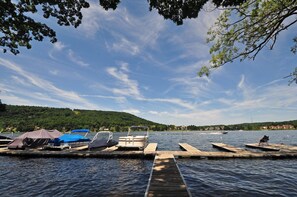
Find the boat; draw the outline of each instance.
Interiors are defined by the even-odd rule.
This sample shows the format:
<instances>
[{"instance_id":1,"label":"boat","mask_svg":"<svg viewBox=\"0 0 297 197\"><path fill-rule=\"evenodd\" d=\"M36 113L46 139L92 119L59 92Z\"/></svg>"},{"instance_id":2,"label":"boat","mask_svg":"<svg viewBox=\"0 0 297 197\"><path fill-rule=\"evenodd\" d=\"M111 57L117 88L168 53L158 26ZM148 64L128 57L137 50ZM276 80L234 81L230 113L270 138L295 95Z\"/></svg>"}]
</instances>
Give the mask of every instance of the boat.
<instances>
[{"instance_id":1,"label":"boat","mask_svg":"<svg viewBox=\"0 0 297 197\"><path fill-rule=\"evenodd\" d=\"M0 147L5 147L10 143L14 140L13 139L9 137L2 135L0 135Z\"/></svg>"},{"instance_id":2,"label":"boat","mask_svg":"<svg viewBox=\"0 0 297 197\"><path fill-rule=\"evenodd\" d=\"M224 134L228 134L228 131L223 131L220 133Z\"/></svg>"},{"instance_id":3,"label":"boat","mask_svg":"<svg viewBox=\"0 0 297 197\"><path fill-rule=\"evenodd\" d=\"M76 130L72 130L71 133L68 133L61 136L60 137L50 141L44 148L44 149L49 150L59 150L75 148L88 145L89 142L91 141L87 136L90 131L89 129L74 129ZM85 135L77 134L74 133L85 133Z\"/></svg>"},{"instance_id":4,"label":"boat","mask_svg":"<svg viewBox=\"0 0 297 197\"><path fill-rule=\"evenodd\" d=\"M88 149L90 150L95 149L100 149L114 146L118 144L118 142L114 140L113 139L113 133L109 131L101 131L97 133L96 134L88 145Z\"/></svg>"},{"instance_id":5,"label":"boat","mask_svg":"<svg viewBox=\"0 0 297 197\"><path fill-rule=\"evenodd\" d=\"M30 148L28 149L35 148L41 148L48 144L48 142L63 135L62 133L57 130L51 130L42 129L38 130L27 132L15 138L12 142L7 145L9 149L23 149Z\"/></svg>"},{"instance_id":6,"label":"boat","mask_svg":"<svg viewBox=\"0 0 297 197\"><path fill-rule=\"evenodd\" d=\"M148 127L144 126L131 126L129 128L127 136L123 137L119 137L118 145L118 148L127 149L135 149L144 150L145 146L146 147L148 143L149 132L148 134ZM131 131L131 129L146 129L146 135L140 136L134 136L130 135Z\"/></svg>"}]
</instances>

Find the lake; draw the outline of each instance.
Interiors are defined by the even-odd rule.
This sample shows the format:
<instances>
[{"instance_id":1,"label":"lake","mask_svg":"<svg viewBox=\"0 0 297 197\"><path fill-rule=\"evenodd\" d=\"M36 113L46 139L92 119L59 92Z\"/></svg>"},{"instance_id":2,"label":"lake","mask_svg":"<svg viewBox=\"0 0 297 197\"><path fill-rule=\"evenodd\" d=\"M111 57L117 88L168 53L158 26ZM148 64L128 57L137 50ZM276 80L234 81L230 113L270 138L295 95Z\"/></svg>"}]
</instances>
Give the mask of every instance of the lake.
<instances>
[{"instance_id":1,"label":"lake","mask_svg":"<svg viewBox=\"0 0 297 197\"><path fill-rule=\"evenodd\" d=\"M16 157L0 156L0 174L1 178L0 187L0 196L102 196L144 196L153 163L153 160L131 159L119 159L79 158L75 159L71 158L20 158ZM295 185L297 181L297 159L284 159L280 160L266 159L228 159L218 160L196 159L177 159L177 162L192 195L193 196L297 196L297 188ZM269 135L270 139L269 143L281 143L297 146L297 130L290 131L230 131L225 135L215 131L208 131L150 132L150 136L149 141L158 143L158 150L179 150L178 142L188 143L203 151L219 151L212 147L211 143L220 142L243 148L245 144L257 142L264 135ZM115 133L113 138L117 140L119 136L125 135L127 133ZM137 136L142 132L134 132Z\"/></svg>"}]
</instances>

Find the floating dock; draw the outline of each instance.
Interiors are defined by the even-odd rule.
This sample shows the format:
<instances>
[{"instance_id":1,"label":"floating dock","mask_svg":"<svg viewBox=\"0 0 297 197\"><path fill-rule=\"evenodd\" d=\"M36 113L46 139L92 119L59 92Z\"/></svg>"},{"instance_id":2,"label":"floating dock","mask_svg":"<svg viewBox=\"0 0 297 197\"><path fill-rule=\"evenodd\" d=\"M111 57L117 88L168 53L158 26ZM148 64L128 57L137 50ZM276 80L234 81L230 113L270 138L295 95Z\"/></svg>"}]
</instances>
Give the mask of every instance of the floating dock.
<instances>
[{"instance_id":1,"label":"floating dock","mask_svg":"<svg viewBox=\"0 0 297 197\"><path fill-rule=\"evenodd\" d=\"M213 147L229 152L237 153L250 152L245 150L246 149L239 148L229 145L222 143L212 143Z\"/></svg>"},{"instance_id":2,"label":"floating dock","mask_svg":"<svg viewBox=\"0 0 297 197\"><path fill-rule=\"evenodd\" d=\"M257 143L253 143L255 144L247 144L244 146L251 148L259 149L267 151L272 151L289 152L293 152L297 151L297 146L293 146L282 144L268 144L260 145Z\"/></svg>"},{"instance_id":3,"label":"floating dock","mask_svg":"<svg viewBox=\"0 0 297 197\"><path fill-rule=\"evenodd\" d=\"M143 151L137 150L134 151L130 150L119 150L116 146L107 148L103 150L86 150L82 148L84 150L66 149L68 150L55 151L35 149L21 150L12 150L5 148L0 148L0 155L14 156L25 157L69 157L76 158L80 157L107 158L141 158L154 159L156 155L167 154L171 154L177 158L191 158L202 159L206 158L213 159L238 158L250 158L248 159L257 158L297 158L297 146L291 146L280 144L275 144L263 145L259 146L258 144L246 144L246 147L255 148L266 151L259 151L255 152L246 150L229 145L221 143L213 143L213 146L220 149L225 151L202 151L188 144L184 143L180 143L179 145L184 151L157 151L157 143L150 143Z\"/></svg>"},{"instance_id":4,"label":"floating dock","mask_svg":"<svg viewBox=\"0 0 297 197\"><path fill-rule=\"evenodd\" d=\"M144 153L145 155L150 154L154 154L156 152L157 148L157 143L149 143L147 147L144 149Z\"/></svg>"},{"instance_id":5,"label":"floating dock","mask_svg":"<svg viewBox=\"0 0 297 197\"><path fill-rule=\"evenodd\" d=\"M201 151L194 147L186 143L179 143L180 148L188 152L193 153L197 153L201 152Z\"/></svg>"},{"instance_id":6,"label":"floating dock","mask_svg":"<svg viewBox=\"0 0 297 197\"><path fill-rule=\"evenodd\" d=\"M160 154L155 157L153 166L149 181L145 195L147 197L160 196L172 196L187 197L191 196L191 195L187 187L183 177L176 163L176 161L173 154Z\"/></svg>"}]
</instances>

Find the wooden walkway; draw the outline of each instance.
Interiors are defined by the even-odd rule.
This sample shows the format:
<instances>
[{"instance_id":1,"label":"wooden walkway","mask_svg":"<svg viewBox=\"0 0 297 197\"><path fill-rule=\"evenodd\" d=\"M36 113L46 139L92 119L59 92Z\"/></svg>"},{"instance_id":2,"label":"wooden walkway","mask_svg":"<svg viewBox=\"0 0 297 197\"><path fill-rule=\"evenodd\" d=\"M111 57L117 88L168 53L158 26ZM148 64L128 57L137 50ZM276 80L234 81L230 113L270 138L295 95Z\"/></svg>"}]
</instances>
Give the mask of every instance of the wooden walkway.
<instances>
[{"instance_id":1,"label":"wooden walkway","mask_svg":"<svg viewBox=\"0 0 297 197\"><path fill-rule=\"evenodd\" d=\"M252 144L247 144L244 146L251 148L260 149L266 151L280 151L280 147L277 147L271 144L269 145L259 145L258 143L254 143Z\"/></svg>"},{"instance_id":2,"label":"wooden walkway","mask_svg":"<svg viewBox=\"0 0 297 197\"><path fill-rule=\"evenodd\" d=\"M191 196L191 195L186 185L182 175L176 163L176 161L173 155L174 154L162 154L156 156L154 162L153 167L145 195L147 197L160 196L164 197L168 196L169 197L174 196L183 197L187 197Z\"/></svg>"},{"instance_id":3,"label":"wooden walkway","mask_svg":"<svg viewBox=\"0 0 297 197\"><path fill-rule=\"evenodd\" d=\"M245 145L246 147L259 149L267 151L272 151L289 152L295 152L297 151L297 147L296 146L292 146L283 144L267 144L269 145L264 144L260 145L258 143L254 143L252 144L247 144Z\"/></svg>"},{"instance_id":4,"label":"wooden walkway","mask_svg":"<svg viewBox=\"0 0 297 197\"><path fill-rule=\"evenodd\" d=\"M157 143L149 143L147 147L144 149L144 153L145 155L148 154L154 154L156 152L157 148Z\"/></svg>"},{"instance_id":5,"label":"wooden walkway","mask_svg":"<svg viewBox=\"0 0 297 197\"><path fill-rule=\"evenodd\" d=\"M188 151L186 152L194 153L201 152L201 151L194 147L186 143L179 143L179 145L182 149Z\"/></svg>"},{"instance_id":6,"label":"wooden walkway","mask_svg":"<svg viewBox=\"0 0 297 197\"><path fill-rule=\"evenodd\" d=\"M213 147L226 151L236 153L249 152L251 151L246 151L245 149L239 148L229 145L222 143L212 143Z\"/></svg>"},{"instance_id":7,"label":"wooden walkway","mask_svg":"<svg viewBox=\"0 0 297 197\"><path fill-rule=\"evenodd\" d=\"M79 150L71 149L59 151L42 150L38 149L18 150L12 150L5 148L0 148L0 155L7 156L30 157L69 157L76 158L80 157L99 158L141 158L154 159L156 155L167 154L171 154L178 158L192 158L201 159L208 158L213 159L236 158L247 158L251 159L256 158L297 158L297 146L291 146L280 144L273 144L258 146L258 144L246 144L247 148L248 147L256 148L267 151L250 151L239 148L229 145L221 143L212 143L215 147L223 149L225 151L201 151L194 147L188 144L184 143L180 143L179 146L186 151L157 151L157 143L150 143L144 151L136 150L134 151L130 150L120 151L116 146L104 149L105 150Z\"/></svg>"}]
</instances>

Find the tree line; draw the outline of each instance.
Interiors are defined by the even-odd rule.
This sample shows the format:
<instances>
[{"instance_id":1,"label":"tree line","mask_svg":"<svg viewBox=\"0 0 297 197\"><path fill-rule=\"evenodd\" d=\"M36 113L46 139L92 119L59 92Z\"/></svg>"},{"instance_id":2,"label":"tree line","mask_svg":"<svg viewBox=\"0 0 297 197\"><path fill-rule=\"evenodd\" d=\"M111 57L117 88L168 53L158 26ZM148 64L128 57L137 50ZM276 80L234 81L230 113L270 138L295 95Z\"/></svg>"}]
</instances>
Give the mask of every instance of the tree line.
<instances>
[{"instance_id":1,"label":"tree line","mask_svg":"<svg viewBox=\"0 0 297 197\"><path fill-rule=\"evenodd\" d=\"M124 112L89 110L62 108L56 108L32 106L22 106L2 104L0 100L0 132L24 132L31 131L42 128L47 129L56 129L63 132L67 132L73 129L84 128L90 129L90 130L95 132L107 129L111 131L121 132L122 131L128 131L128 128L132 126L147 126L150 131L164 131L168 130L172 131L177 130L190 130L195 131L204 130L261 130L264 126L269 126L292 125L296 130L297 126L297 120L277 122L269 122L247 123L228 125L210 125L200 126L192 125L180 127L173 125L169 125L161 124L146 120L125 112Z\"/></svg>"},{"instance_id":2,"label":"tree line","mask_svg":"<svg viewBox=\"0 0 297 197\"><path fill-rule=\"evenodd\" d=\"M0 132L14 132L18 131L23 132L35 130L40 128L51 129L56 129L64 132L79 128L87 128L93 131L97 131L105 129L108 129L112 131L127 131L129 127L134 125L139 126L148 126L150 130L166 130L167 126L165 125L146 120L125 112L106 111L86 110L63 108L38 107L36 106L27 106L5 105L5 110L0 111Z\"/></svg>"},{"instance_id":3,"label":"tree line","mask_svg":"<svg viewBox=\"0 0 297 197\"><path fill-rule=\"evenodd\" d=\"M187 126L187 130L256 130L269 129L269 127L278 126L289 125L293 127L295 130L297 127L297 120L291 120L289 121L271 122L264 122L250 123L246 123L227 125L221 125L203 126L197 126L193 125Z\"/></svg>"}]
</instances>

